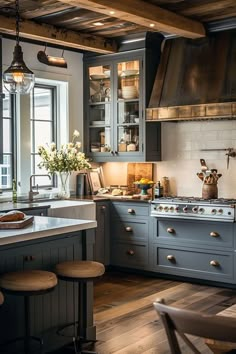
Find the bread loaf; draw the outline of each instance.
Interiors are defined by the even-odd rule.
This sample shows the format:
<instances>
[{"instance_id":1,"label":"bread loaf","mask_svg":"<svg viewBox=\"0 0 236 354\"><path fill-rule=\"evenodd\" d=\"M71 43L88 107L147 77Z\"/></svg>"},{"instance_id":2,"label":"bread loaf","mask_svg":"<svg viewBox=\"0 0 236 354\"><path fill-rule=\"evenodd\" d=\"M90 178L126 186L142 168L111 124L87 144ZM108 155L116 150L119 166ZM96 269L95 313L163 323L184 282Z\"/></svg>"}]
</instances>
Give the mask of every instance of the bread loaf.
<instances>
[{"instance_id":1,"label":"bread loaf","mask_svg":"<svg viewBox=\"0 0 236 354\"><path fill-rule=\"evenodd\" d=\"M4 222L19 221L24 219L25 218L25 214L22 212L17 210L14 210L10 211L4 214L0 214L0 222Z\"/></svg>"}]
</instances>

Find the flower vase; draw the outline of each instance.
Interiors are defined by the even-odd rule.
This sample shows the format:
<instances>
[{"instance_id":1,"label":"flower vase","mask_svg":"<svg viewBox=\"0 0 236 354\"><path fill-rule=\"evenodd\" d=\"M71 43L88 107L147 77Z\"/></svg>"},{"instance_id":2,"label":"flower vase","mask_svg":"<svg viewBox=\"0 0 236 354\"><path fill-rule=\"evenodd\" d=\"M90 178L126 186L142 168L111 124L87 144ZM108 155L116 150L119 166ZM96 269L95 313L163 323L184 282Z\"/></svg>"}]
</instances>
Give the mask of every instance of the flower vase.
<instances>
[{"instance_id":1,"label":"flower vase","mask_svg":"<svg viewBox=\"0 0 236 354\"><path fill-rule=\"evenodd\" d=\"M69 179L70 173L68 172L57 172L58 184L58 198L61 199L68 199L70 196L70 187L69 182L70 184L70 177Z\"/></svg>"}]
</instances>

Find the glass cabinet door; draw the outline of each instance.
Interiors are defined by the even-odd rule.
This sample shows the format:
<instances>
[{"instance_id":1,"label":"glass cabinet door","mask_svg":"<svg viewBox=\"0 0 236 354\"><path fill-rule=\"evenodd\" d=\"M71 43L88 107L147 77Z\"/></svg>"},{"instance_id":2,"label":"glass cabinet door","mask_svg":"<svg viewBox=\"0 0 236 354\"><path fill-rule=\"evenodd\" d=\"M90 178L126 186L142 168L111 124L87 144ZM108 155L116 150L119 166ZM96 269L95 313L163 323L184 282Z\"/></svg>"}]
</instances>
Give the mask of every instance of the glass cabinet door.
<instances>
[{"instance_id":1,"label":"glass cabinet door","mask_svg":"<svg viewBox=\"0 0 236 354\"><path fill-rule=\"evenodd\" d=\"M117 149L118 153L127 152L139 152L140 148L140 143L139 139L140 135L140 120L141 115L140 98L140 60L134 60L130 61L126 61L117 63L117 72L116 70L118 76L117 81L117 120L116 124L117 128Z\"/></svg>"},{"instance_id":2,"label":"glass cabinet door","mask_svg":"<svg viewBox=\"0 0 236 354\"><path fill-rule=\"evenodd\" d=\"M107 152L111 150L111 112L112 108L111 106L112 102L111 97L111 68L108 64L103 66L97 66L89 67L89 105L88 109L89 127L89 146L90 152L94 153L98 153Z\"/></svg>"}]
</instances>

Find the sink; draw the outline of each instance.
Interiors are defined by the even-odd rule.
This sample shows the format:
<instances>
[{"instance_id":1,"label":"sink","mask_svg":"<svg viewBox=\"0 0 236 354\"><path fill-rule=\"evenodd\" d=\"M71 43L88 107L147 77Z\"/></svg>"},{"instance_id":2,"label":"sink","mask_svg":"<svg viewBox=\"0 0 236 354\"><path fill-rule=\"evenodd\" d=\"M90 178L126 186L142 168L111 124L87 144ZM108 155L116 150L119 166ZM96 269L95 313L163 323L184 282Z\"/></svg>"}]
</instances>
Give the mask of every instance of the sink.
<instances>
[{"instance_id":1,"label":"sink","mask_svg":"<svg viewBox=\"0 0 236 354\"><path fill-rule=\"evenodd\" d=\"M37 206L51 206L48 210L48 216L57 217L76 219L96 220L96 212L95 203L92 201L83 201L66 199L66 200L59 199L39 198L32 201L27 200L21 201L18 203L28 204L29 208L33 208Z\"/></svg>"}]
</instances>

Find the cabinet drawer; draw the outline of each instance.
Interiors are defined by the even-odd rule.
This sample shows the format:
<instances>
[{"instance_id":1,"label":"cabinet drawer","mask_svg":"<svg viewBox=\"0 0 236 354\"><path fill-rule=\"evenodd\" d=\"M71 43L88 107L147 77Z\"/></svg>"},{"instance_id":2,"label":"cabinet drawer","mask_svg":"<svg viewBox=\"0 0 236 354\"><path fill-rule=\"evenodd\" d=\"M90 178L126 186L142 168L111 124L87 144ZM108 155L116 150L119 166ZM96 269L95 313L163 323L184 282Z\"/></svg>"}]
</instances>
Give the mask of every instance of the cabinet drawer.
<instances>
[{"instance_id":1,"label":"cabinet drawer","mask_svg":"<svg viewBox=\"0 0 236 354\"><path fill-rule=\"evenodd\" d=\"M48 209L44 208L40 209L36 209L36 208L34 209L24 210L24 213L28 215L43 216L47 216L48 214Z\"/></svg>"},{"instance_id":2,"label":"cabinet drawer","mask_svg":"<svg viewBox=\"0 0 236 354\"><path fill-rule=\"evenodd\" d=\"M145 220L135 221L135 222L131 220L123 220L122 222L116 221L113 227L113 231L111 237L113 239L121 239L125 241L129 241L129 242L133 240L140 241L147 241L148 239L148 222Z\"/></svg>"},{"instance_id":3,"label":"cabinet drawer","mask_svg":"<svg viewBox=\"0 0 236 354\"><path fill-rule=\"evenodd\" d=\"M166 273L173 274L178 274L200 278L203 278L213 280L217 280L227 282L229 279L233 279L233 256L232 252L201 252L201 250L185 249L172 248L162 247L157 247L155 257L156 257L155 261L158 268Z\"/></svg>"},{"instance_id":4,"label":"cabinet drawer","mask_svg":"<svg viewBox=\"0 0 236 354\"><path fill-rule=\"evenodd\" d=\"M126 243L118 242L113 244L112 249L112 257L111 261L112 265L118 265L116 266L126 267L137 268L141 269L146 267L148 263L148 248L147 244L142 244L134 243L130 244Z\"/></svg>"},{"instance_id":5,"label":"cabinet drawer","mask_svg":"<svg viewBox=\"0 0 236 354\"><path fill-rule=\"evenodd\" d=\"M210 248L215 247L228 247L232 248L233 246L234 235L233 224L229 223L215 222L203 222L199 221L195 222L189 221L178 221L171 219L161 221L157 221L156 236L155 238L158 243L158 241L167 242L174 242L182 243L186 246L190 246L191 244L195 244L199 247L202 246Z\"/></svg>"},{"instance_id":6,"label":"cabinet drawer","mask_svg":"<svg viewBox=\"0 0 236 354\"><path fill-rule=\"evenodd\" d=\"M124 216L128 216L132 217L139 216L149 216L149 206L147 205L138 205L138 203L129 203L123 202L125 203L112 203L112 212L115 217Z\"/></svg>"}]
</instances>

